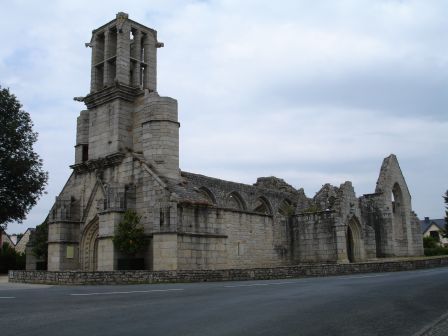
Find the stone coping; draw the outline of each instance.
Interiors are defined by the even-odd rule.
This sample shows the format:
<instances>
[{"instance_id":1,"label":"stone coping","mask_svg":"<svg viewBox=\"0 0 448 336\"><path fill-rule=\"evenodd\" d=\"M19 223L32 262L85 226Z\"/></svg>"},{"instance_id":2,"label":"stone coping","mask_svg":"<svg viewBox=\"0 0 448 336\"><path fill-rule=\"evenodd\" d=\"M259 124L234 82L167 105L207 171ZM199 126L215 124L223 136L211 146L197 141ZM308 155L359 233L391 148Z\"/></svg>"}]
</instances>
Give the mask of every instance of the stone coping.
<instances>
[{"instance_id":1,"label":"stone coping","mask_svg":"<svg viewBox=\"0 0 448 336\"><path fill-rule=\"evenodd\" d=\"M9 271L9 282L63 285L98 285L131 284L174 283L229 281L259 280L315 277L369 273L405 271L448 266L448 256L441 257L411 258L344 264L318 264L287 266L267 268L233 269L207 270L189 270L155 271L144 270L136 271L98 271L94 272L74 271L27 271L19 270Z\"/></svg>"}]
</instances>

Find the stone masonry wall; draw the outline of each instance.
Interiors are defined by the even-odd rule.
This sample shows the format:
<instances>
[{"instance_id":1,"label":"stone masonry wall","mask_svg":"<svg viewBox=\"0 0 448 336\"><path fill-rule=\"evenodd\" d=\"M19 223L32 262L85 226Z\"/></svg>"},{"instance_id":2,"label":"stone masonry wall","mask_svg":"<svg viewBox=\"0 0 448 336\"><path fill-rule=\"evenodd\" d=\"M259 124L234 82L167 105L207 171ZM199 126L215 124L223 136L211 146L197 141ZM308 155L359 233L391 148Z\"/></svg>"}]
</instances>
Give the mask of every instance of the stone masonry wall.
<instances>
[{"instance_id":1,"label":"stone masonry wall","mask_svg":"<svg viewBox=\"0 0 448 336\"><path fill-rule=\"evenodd\" d=\"M285 264L285 249L275 233L281 226L277 223L275 228L273 216L263 214L249 213L240 210L201 206L185 206L179 207L179 219L177 231L179 232L178 246L179 260L179 269L212 269L242 267L258 267L279 266ZM283 240L286 241L285 233Z\"/></svg>"},{"instance_id":2,"label":"stone masonry wall","mask_svg":"<svg viewBox=\"0 0 448 336\"><path fill-rule=\"evenodd\" d=\"M226 268L241 267L257 267L278 266L290 263L291 256L290 231L282 207L285 203L290 204L292 212L300 194L291 187L284 183L283 189L271 189L258 185L254 186L217 179L190 173L182 172L182 177L186 180L188 188L198 190L206 189L214 204L206 210L195 209L182 206L183 212L179 219L178 230L196 233L225 234L227 238L225 243L227 254ZM257 208L261 201L265 204L264 212L258 212ZM231 199L231 195L237 196L239 204L237 208Z\"/></svg>"},{"instance_id":3,"label":"stone masonry wall","mask_svg":"<svg viewBox=\"0 0 448 336\"><path fill-rule=\"evenodd\" d=\"M295 262L337 262L337 252L336 239L334 229L334 220L331 212L314 213L300 215L295 217L292 222L293 242L293 258Z\"/></svg>"},{"instance_id":4,"label":"stone masonry wall","mask_svg":"<svg viewBox=\"0 0 448 336\"><path fill-rule=\"evenodd\" d=\"M34 271L9 271L9 281L16 283L33 283L67 285L100 285L123 284L156 283L179 283L213 281L232 281L278 279L326 276L366 273L405 271L438 267L448 266L448 256L442 257L425 258L410 260L344 264L324 264L269 268L213 270L154 271L122 271L100 272L56 272Z\"/></svg>"}]
</instances>

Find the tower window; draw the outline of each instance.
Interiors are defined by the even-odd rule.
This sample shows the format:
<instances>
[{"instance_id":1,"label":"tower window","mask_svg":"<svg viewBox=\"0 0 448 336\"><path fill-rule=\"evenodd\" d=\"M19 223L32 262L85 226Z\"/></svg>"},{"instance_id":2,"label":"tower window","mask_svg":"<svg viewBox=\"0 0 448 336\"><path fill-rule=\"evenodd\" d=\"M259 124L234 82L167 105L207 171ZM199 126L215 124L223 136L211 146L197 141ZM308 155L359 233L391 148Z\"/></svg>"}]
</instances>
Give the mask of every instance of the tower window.
<instances>
[{"instance_id":1,"label":"tower window","mask_svg":"<svg viewBox=\"0 0 448 336\"><path fill-rule=\"evenodd\" d=\"M145 78L145 67L143 64L140 69L140 84L141 88L144 88Z\"/></svg>"},{"instance_id":2,"label":"tower window","mask_svg":"<svg viewBox=\"0 0 448 336\"><path fill-rule=\"evenodd\" d=\"M88 144L83 144L82 147L82 162L84 162L88 160Z\"/></svg>"},{"instance_id":3,"label":"tower window","mask_svg":"<svg viewBox=\"0 0 448 336\"><path fill-rule=\"evenodd\" d=\"M95 67L96 75L95 83L96 85L96 90L100 90L103 88L104 74L104 64L101 64Z\"/></svg>"}]
</instances>

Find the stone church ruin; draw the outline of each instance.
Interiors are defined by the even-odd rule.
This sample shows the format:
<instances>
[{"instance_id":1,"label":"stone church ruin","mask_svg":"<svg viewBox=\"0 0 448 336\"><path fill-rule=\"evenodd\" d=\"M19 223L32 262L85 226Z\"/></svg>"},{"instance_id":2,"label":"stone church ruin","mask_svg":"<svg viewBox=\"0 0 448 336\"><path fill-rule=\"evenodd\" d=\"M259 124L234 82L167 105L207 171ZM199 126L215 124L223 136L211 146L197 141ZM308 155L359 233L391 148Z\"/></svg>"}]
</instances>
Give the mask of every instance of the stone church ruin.
<instances>
[{"instance_id":1,"label":"stone church ruin","mask_svg":"<svg viewBox=\"0 0 448 336\"><path fill-rule=\"evenodd\" d=\"M134 209L141 218L141 224L150 240L147 249L138 256L144 259L144 268L150 270L189 270L267 267L313 263L350 263L390 257L421 256L423 252L419 221L411 206L411 196L396 157L392 155L384 159L374 193L357 197L350 181L337 187L326 183L312 199L277 177L260 177L252 186L181 171L179 167L179 125L176 99L157 94L157 49L164 45L157 40L157 31L129 19L126 13L118 13L115 19L93 31L91 42L87 44L92 50L90 94L76 99L83 101L87 107L78 117L74 164L72 173L55 202L46 220L49 226L48 247L48 271L66 270L105 271L118 269L118 260L123 257L114 247L112 239L125 210Z\"/></svg>"}]
</instances>

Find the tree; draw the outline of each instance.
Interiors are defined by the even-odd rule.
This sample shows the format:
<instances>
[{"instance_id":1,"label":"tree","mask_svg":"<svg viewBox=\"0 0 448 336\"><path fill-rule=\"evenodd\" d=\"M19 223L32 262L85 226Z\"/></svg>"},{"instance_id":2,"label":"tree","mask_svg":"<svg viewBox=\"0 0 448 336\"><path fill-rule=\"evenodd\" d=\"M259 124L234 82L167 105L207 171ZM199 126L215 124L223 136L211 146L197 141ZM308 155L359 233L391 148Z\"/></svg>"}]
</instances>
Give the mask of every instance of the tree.
<instances>
[{"instance_id":1,"label":"tree","mask_svg":"<svg viewBox=\"0 0 448 336\"><path fill-rule=\"evenodd\" d=\"M121 221L118 225L116 232L113 238L114 245L118 251L126 255L130 256L134 256L145 247L148 243L148 238L145 236L143 227L139 226L140 218L135 211L131 210L126 210L123 217Z\"/></svg>"},{"instance_id":2,"label":"tree","mask_svg":"<svg viewBox=\"0 0 448 336\"><path fill-rule=\"evenodd\" d=\"M24 253L19 253L12 247L7 243L3 243L0 247L0 274L6 273L10 270L18 270L25 269L26 258Z\"/></svg>"},{"instance_id":3,"label":"tree","mask_svg":"<svg viewBox=\"0 0 448 336\"><path fill-rule=\"evenodd\" d=\"M32 248L32 252L35 257L42 259L47 260L48 250L48 226L47 222L45 222L35 227L36 228L34 232L33 232L31 240Z\"/></svg>"},{"instance_id":4,"label":"tree","mask_svg":"<svg viewBox=\"0 0 448 336\"><path fill-rule=\"evenodd\" d=\"M42 170L42 161L33 149L33 145L37 140L37 133L32 131L33 124L28 113L21 109L22 106L15 96L9 92L9 89L5 89L0 87L0 227L6 228L7 224L13 221L21 222L42 194L48 179L48 173Z\"/></svg>"}]
</instances>

